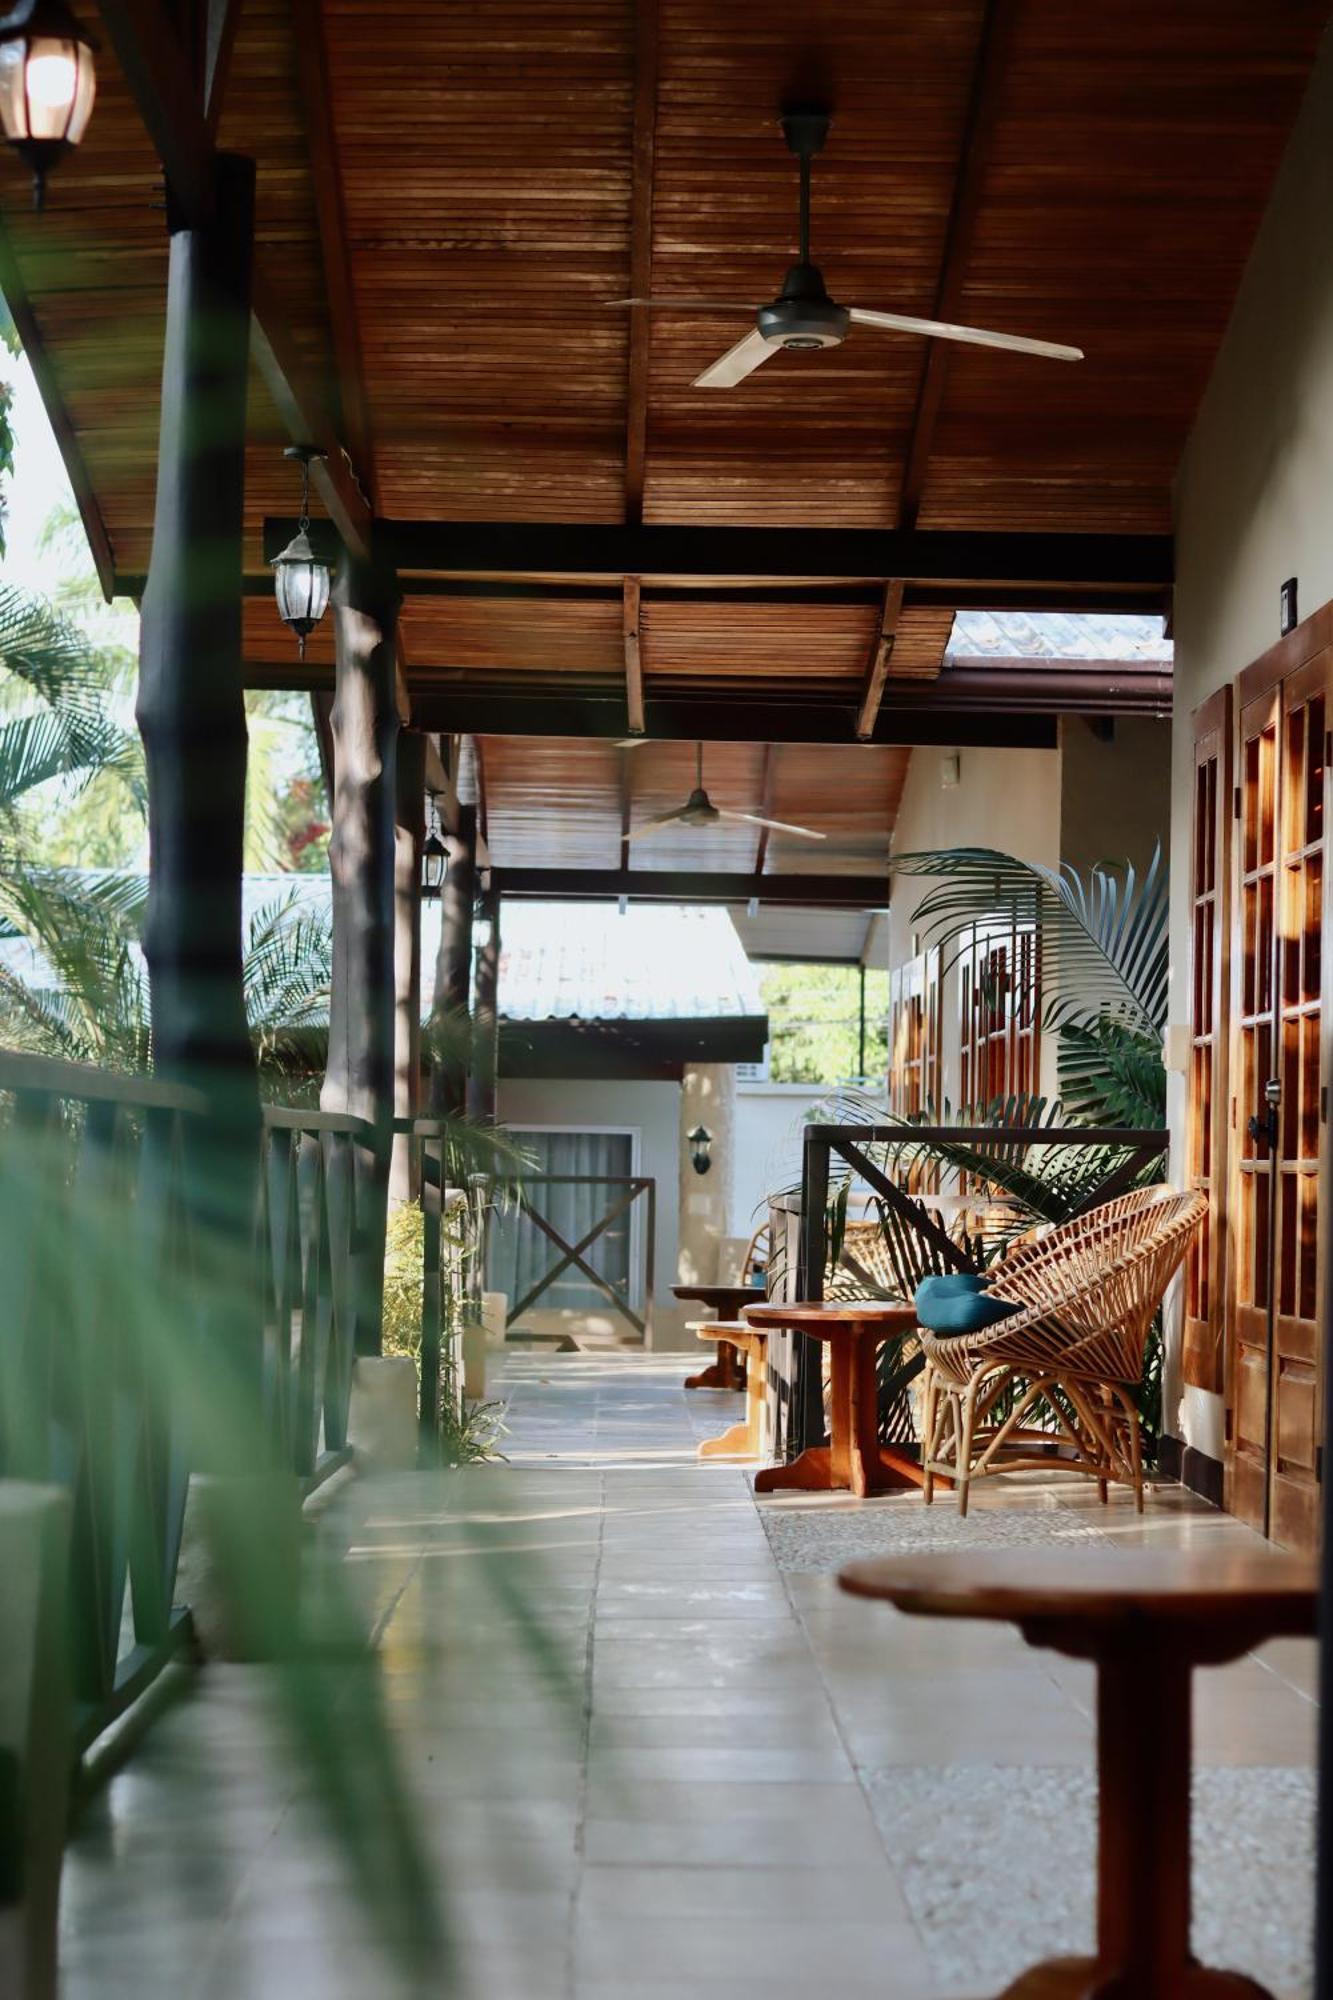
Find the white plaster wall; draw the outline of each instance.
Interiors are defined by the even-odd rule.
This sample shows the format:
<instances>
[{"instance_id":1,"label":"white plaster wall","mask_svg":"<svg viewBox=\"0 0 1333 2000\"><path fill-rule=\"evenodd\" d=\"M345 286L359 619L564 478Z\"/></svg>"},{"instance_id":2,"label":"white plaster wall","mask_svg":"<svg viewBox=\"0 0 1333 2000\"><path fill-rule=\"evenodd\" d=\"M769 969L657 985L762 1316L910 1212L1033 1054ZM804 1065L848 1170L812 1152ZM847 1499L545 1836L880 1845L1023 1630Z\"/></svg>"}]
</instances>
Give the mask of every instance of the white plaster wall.
<instances>
[{"instance_id":1,"label":"white plaster wall","mask_svg":"<svg viewBox=\"0 0 1333 2000\"><path fill-rule=\"evenodd\" d=\"M637 1170L656 1179L654 1346L680 1344L685 1315L673 1297L679 1230L678 1191L678 1146L681 1086L671 1081L532 1079L500 1079L498 1091L499 1121L511 1127L561 1126L576 1129L612 1128L633 1130L638 1136ZM616 1329L629 1331L617 1318Z\"/></svg>"},{"instance_id":2,"label":"white plaster wall","mask_svg":"<svg viewBox=\"0 0 1333 2000\"><path fill-rule=\"evenodd\" d=\"M771 1191L799 1185L806 1112L828 1094L825 1086L766 1082L746 1083L738 1083L735 1116L735 1152L729 1232L733 1238L748 1239L766 1216L766 1198Z\"/></svg>"},{"instance_id":3,"label":"white plaster wall","mask_svg":"<svg viewBox=\"0 0 1333 2000\"><path fill-rule=\"evenodd\" d=\"M685 1067L680 1095L678 1160L679 1188L679 1237L675 1264L678 1283L711 1284L721 1281L720 1250L729 1233L736 1135L735 1128L736 1077L734 1064L692 1064ZM700 1175L692 1163L688 1134L699 1127L710 1135L709 1170Z\"/></svg>"},{"instance_id":4,"label":"white plaster wall","mask_svg":"<svg viewBox=\"0 0 1333 2000\"><path fill-rule=\"evenodd\" d=\"M1327 37L1241 285L1224 340L1181 462L1176 490L1175 695L1172 784L1172 1024L1188 1021L1188 868L1192 779L1192 712L1279 638L1279 587L1287 577L1298 577L1300 613L1305 617L1333 597L1333 257L1329 253L1329 219L1333 212L1333 51ZM1215 1457L1221 1457L1222 1398L1181 1387L1174 1366L1167 1381L1168 1409L1185 1441ZM1172 1074L1170 1095L1174 1177L1183 1171L1184 1077Z\"/></svg>"}]
</instances>

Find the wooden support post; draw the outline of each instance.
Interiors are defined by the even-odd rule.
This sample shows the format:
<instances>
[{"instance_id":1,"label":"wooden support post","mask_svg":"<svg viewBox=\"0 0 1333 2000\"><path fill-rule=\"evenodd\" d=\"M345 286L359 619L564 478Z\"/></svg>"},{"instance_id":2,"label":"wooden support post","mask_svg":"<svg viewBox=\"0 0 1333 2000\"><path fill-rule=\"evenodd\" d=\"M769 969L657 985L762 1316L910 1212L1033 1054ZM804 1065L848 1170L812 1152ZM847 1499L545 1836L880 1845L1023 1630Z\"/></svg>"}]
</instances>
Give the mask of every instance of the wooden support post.
<instances>
[{"instance_id":1,"label":"wooden support post","mask_svg":"<svg viewBox=\"0 0 1333 2000\"><path fill-rule=\"evenodd\" d=\"M356 1352L380 1353L384 1235L394 1094L395 974L394 970L396 766L399 721L395 698L397 587L391 571L344 554L332 591L337 686L331 719L335 776L330 864L333 886L333 960L328 1063L321 1108L360 1116L374 1129L371 1141L355 1149L354 1184L358 1277Z\"/></svg>"},{"instance_id":2,"label":"wooden support post","mask_svg":"<svg viewBox=\"0 0 1333 2000\"><path fill-rule=\"evenodd\" d=\"M473 1030L473 1064L467 1087L468 1114L479 1123L494 1125L496 1121L498 1066L498 985L501 944L500 925L500 894L494 887L487 888L481 898L480 913L489 930L477 954L474 989Z\"/></svg>"},{"instance_id":3,"label":"wooden support post","mask_svg":"<svg viewBox=\"0 0 1333 2000\"><path fill-rule=\"evenodd\" d=\"M441 928L431 1020L431 1114L436 1117L459 1117L465 1112L471 1036L469 1006L471 985L473 916L476 890L476 808L472 805L459 805L457 831L446 835L447 871L441 895Z\"/></svg>"},{"instance_id":4,"label":"wooden support post","mask_svg":"<svg viewBox=\"0 0 1333 2000\"><path fill-rule=\"evenodd\" d=\"M402 731L397 742L394 919L395 1028L394 1033L394 1108L397 1118L417 1117L421 1107L421 858L425 827L426 738L416 731ZM419 1198L419 1161L411 1141L401 1133L394 1138L390 1185L390 1201L404 1203Z\"/></svg>"},{"instance_id":5,"label":"wooden support post","mask_svg":"<svg viewBox=\"0 0 1333 2000\"><path fill-rule=\"evenodd\" d=\"M158 476L151 561L142 603L137 716L146 751L151 862L143 943L150 976L152 1030L158 1076L202 1089L213 1107L207 1132L189 1131L186 1165L196 1244L203 1263L202 1307L238 1401L211 1441L220 1452L254 1449L260 1378L259 1301L237 1274L251 1265L258 1185L260 1124L256 1066L247 1024L243 987L242 884L247 739L242 676L242 551L245 431L255 171L251 160L219 154L212 218L171 236L162 385Z\"/></svg>"}]
</instances>

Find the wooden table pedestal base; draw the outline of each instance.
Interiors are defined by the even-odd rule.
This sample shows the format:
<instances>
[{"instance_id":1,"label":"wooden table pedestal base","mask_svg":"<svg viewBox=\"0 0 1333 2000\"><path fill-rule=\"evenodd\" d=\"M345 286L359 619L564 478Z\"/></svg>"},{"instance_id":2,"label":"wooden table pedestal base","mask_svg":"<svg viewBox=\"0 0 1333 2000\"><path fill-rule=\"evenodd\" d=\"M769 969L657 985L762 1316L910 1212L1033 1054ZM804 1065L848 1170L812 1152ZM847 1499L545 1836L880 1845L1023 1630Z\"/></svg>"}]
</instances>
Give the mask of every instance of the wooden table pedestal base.
<instances>
[{"instance_id":1,"label":"wooden table pedestal base","mask_svg":"<svg viewBox=\"0 0 1333 2000\"><path fill-rule=\"evenodd\" d=\"M768 1468L756 1475L755 1492L760 1494L789 1489L821 1491L850 1490L856 1497L922 1484L923 1472L911 1455L879 1443L877 1356L882 1343L911 1331L916 1323L914 1308L876 1302L850 1301L786 1305L775 1302L746 1308L746 1323L752 1327L790 1326L827 1342L830 1350L830 1444L808 1448L789 1464Z\"/></svg>"},{"instance_id":2,"label":"wooden table pedestal base","mask_svg":"<svg viewBox=\"0 0 1333 2000\"><path fill-rule=\"evenodd\" d=\"M1138 2000L1144 1989L1106 1972L1094 1958L1053 1960L1031 1968L1005 1990L1000 2000ZM1269 1991L1243 1975L1196 1966L1182 1971L1177 2000L1273 2000Z\"/></svg>"}]
</instances>

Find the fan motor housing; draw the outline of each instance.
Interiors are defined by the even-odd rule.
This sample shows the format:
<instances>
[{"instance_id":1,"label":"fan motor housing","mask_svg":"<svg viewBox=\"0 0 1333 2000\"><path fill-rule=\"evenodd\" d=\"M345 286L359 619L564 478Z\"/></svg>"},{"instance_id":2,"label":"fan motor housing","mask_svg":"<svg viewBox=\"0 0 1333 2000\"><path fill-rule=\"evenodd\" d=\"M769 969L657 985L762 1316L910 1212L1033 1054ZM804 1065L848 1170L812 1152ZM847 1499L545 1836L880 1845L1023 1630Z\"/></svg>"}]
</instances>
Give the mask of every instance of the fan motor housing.
<instances>
[{"instance_id":1,"label":"fan motor housing","mask_svg":"<svg viewBox=\"0 0 1333 2000\"><path fill-rule=\"evenodd\" d=\"M829 298L820 271L814 265L798 263L788 271L779 298L760 308L757 315L757 328L767 342L795 351L812 350L837 345L846 337L850 322L849 310Z\"/></svg>"}]
</instances>

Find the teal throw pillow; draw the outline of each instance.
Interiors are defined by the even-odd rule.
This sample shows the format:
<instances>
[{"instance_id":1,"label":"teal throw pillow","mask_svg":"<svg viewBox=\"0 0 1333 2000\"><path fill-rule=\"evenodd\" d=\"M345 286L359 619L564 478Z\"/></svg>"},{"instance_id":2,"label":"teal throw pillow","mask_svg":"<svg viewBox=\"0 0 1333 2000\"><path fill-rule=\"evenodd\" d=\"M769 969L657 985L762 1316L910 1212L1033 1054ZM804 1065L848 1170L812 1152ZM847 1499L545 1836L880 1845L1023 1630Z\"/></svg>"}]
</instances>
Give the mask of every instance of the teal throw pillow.
<instances>
[{"instance_id":1,"label":"teal throw pillow","mask_svg":"<svg viewBox=\"0 0 1333 2000\"><path fill-rule=\"evenodd\" d=\"M983 1291L988 1280L974 1271L927 1276L920 1281L915 1294L915 1303L919 1315L931 1309L934 1303L948 1298L975 1295Z\"/></svg>"},{"instance_id":2,"label":"teal throw pillow","mask_svg":"<svg viewBox=\"0 0 1333 2000\"><path fill-rule=\"evenodd\" d=\"M995 1298L982 1291L956 1292L928 1299L923 1305L918 1289L917 1310L919 1324L944 1338L976 1333L1024 1309L1021 1302Z\"/></svg>"}]
</instances>

